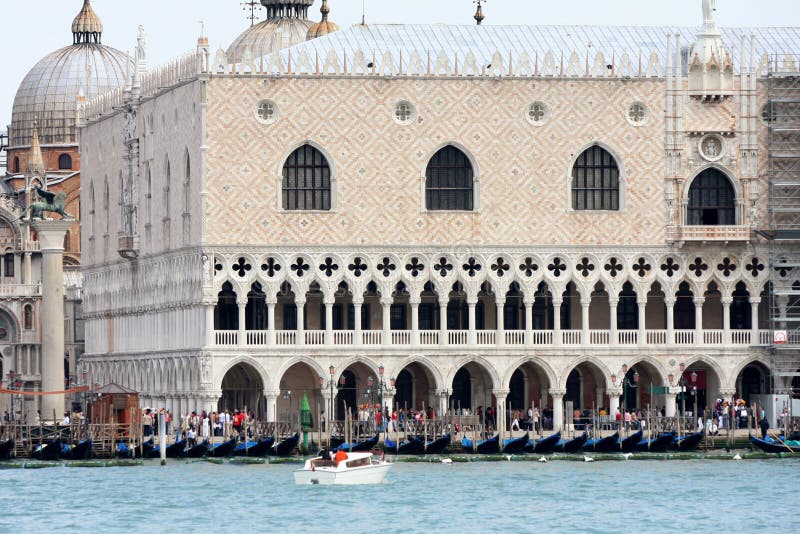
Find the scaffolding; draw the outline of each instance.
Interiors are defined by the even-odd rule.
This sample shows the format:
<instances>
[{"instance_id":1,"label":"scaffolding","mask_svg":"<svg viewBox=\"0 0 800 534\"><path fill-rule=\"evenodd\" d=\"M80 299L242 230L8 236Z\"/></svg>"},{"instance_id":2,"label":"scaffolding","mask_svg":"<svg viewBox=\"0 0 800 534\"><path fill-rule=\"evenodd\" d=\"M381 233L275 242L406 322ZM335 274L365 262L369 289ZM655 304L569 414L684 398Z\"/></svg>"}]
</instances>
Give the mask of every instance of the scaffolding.
<instances>
[{"instance_id":1,"label":"scaffolding","mask_svg":"<svg viewBox=\"0 0 800 534\"><path fill-rule=\"evenodd\" d=\"M7 167L7 159L8 137L8 132L0 132L0 175L5 174Z\"/></svg>"},{"instance_id":2,"label":"scaffolding","mask_svg":"<svg viewBox=\"0 0 800 534\"><path fill-rule=\"evenodd\" d=\"M762 113L762 119L768 124L769 228L765 234L770 237L770 271L771 275L769 296L770 325L773 335L773 370L775 382L775 393L800 395L800 70L799 57L782 56L773 58L768 76L768 102Z\"/></svg>"}]
</instances>

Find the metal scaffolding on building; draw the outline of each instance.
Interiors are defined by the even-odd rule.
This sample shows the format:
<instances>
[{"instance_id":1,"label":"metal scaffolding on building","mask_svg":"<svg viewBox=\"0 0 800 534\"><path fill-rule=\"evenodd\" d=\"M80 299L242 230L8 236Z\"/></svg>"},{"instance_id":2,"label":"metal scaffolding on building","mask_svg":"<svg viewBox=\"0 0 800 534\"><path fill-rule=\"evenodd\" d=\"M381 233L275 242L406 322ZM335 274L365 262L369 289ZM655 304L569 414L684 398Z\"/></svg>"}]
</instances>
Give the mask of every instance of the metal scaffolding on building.
<instances>
[{"instance_id":1,"label":"metal scaffolding on building","mask_svg":"<svg viewBox=\"0 0 800 534\"><path fill-rule=\"evenodd\" d=\"M8 137L8 132L0 132L0 168L4 173L7 168L7 159Z\"/></svg>"},{"instance_id":2,"label":"metal scaffolding on building","mask_svg":"<svg viewBox=\"0 0 800 534\"><path fill-rule=\"evenodd\" d=\"M775 383L775 393L800 395L800 283L794 275L800 271L800 70L799 57L789 58L782 55L773 59L768 77L768 102L762 113L762 119L768 124L769 228L766 234L770 236L770 271L771 275L769 296L770 322L773 333L773 360Z\"/></svg>"}]
</instances>

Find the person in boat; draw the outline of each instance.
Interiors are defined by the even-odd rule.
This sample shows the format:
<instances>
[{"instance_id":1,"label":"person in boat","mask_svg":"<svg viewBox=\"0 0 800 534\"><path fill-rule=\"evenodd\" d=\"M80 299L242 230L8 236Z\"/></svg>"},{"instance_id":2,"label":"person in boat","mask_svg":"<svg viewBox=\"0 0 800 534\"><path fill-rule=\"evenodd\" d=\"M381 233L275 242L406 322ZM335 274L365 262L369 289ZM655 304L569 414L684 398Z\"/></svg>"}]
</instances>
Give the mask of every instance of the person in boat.
<instances>
[{"instance_id":1,"label":"person in boat","mask_svg":"<svg viewBox=\"0 0 800 534\"><path fill-rule=\"evenodd\" d=\"M347 453L343 450L338 450L335 455L334 458L334 463L337 468L339 464L342 461L346 460L348 457Z\"/></svg>"},{"instance_id":2,"label":"person in boat","mask_svg":"<svg viewBox=\"0 0 800 534\"><path fill-rule=\"evenodd\" d=\"M187 437L188 445L190 448L195 446L196 444L196 432L194 428L191 425L187 433Z\"/></svg>"},{"instance_id":3,"label":"person in boat","mask_svg":"<svg viewBox=\"0 0 800 534\"><path fill-rule=\"evenodd\" d=\"M762 439L766 439L769 428L770 427L769 422L766 417L762 417L762 418L759 422L759 426L761 431L762 437Z\"/></svg>"}]
</instances>

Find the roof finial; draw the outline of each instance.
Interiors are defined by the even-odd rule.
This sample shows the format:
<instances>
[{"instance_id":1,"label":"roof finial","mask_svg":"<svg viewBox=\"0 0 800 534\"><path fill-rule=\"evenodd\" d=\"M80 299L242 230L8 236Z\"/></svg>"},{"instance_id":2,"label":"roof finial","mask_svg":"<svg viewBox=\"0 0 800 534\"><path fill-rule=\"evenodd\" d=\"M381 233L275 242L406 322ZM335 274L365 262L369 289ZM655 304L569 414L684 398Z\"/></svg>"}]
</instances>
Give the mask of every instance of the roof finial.
<instances>
[{"instance_id":1,"label":"roof finial","mask_svg":"<svg viewBox=\"0 0 800 534\"><path fill-rule=\"evenodd\" d=\"M103 24L92 8L89 0L84 0L83 6L78 14L73 21L72 26L73 40L73 44L100 44L103 30Z\"/></svg>"},{"instance_id":2,"label":"roof finial","mask_svg":"<svg viewBox=\"0 0 800 534\"><path fill-rule=\"evenodd\" d=\"M482 3L484 3L488 0L473 0L473 2L477 4L477 9L476 13L474 17L477 23L477 25L481 25L483 20L485 19L482 8Z\"/></svg>"},{"instance_id":3,"label":"roof finial","mask_svg":"<svg viewBox=\"0 0 800 534\"><path fill-rule=\"evenodd\" d=\"M715 0L702 0L703 11L704 19L704 30L710 30L716 27L714 16L715 6Z\"/></svg>"},{"instance_id":4,"label":"roof finial","mask_svg":"<svg viewBox=\"0 0 800 534\"><path fill-rule=\"evenodd\" d=\"M44 175L45 170L38 133L38 117L34 119L32 140L27 165L27 172L31 175Z\"/></svg>"},{"instance_id":5,"label":"roof finial","mask_svg":"<svg viewBox=\"0 0 800 534\"><path fill-rule=\"evenodd\" d=\"M330 13L330 9L327 3L327 0L322 0L322 4L320 10L322 17L322 22L327 21L328 15Z\"/></svg>"}]
</instances>

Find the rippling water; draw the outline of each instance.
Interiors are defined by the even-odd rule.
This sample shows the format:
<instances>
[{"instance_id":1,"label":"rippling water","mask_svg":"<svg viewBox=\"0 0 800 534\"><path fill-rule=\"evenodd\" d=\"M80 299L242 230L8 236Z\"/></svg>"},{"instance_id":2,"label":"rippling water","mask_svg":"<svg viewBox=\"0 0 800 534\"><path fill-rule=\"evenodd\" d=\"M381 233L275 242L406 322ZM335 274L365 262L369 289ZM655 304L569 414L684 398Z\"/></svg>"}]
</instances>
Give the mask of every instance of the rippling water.
<instances>
[{"instance_id":1,"label":"rippling water","mask_svg":"<svg viewBox=\"0 0 800 534\"><path fill-rule=\"evenodd\" d=\"M790 532L794 514L800 505L798 478L800 459L734 461L722 460L598 462L480 462L465 464L395 464L384 485L353 487L294 486L292 472L298 465L240 465L173 462L162 468L155 461L142 467L21 469L0 471L0 493L4 507L0 512L0 532L41 532L46 529L87 532L131 531L198 532L239 532L272 531L319 532L505 532L562 531L585 532L743 531Z\"/></svg>"}]
</instances>

